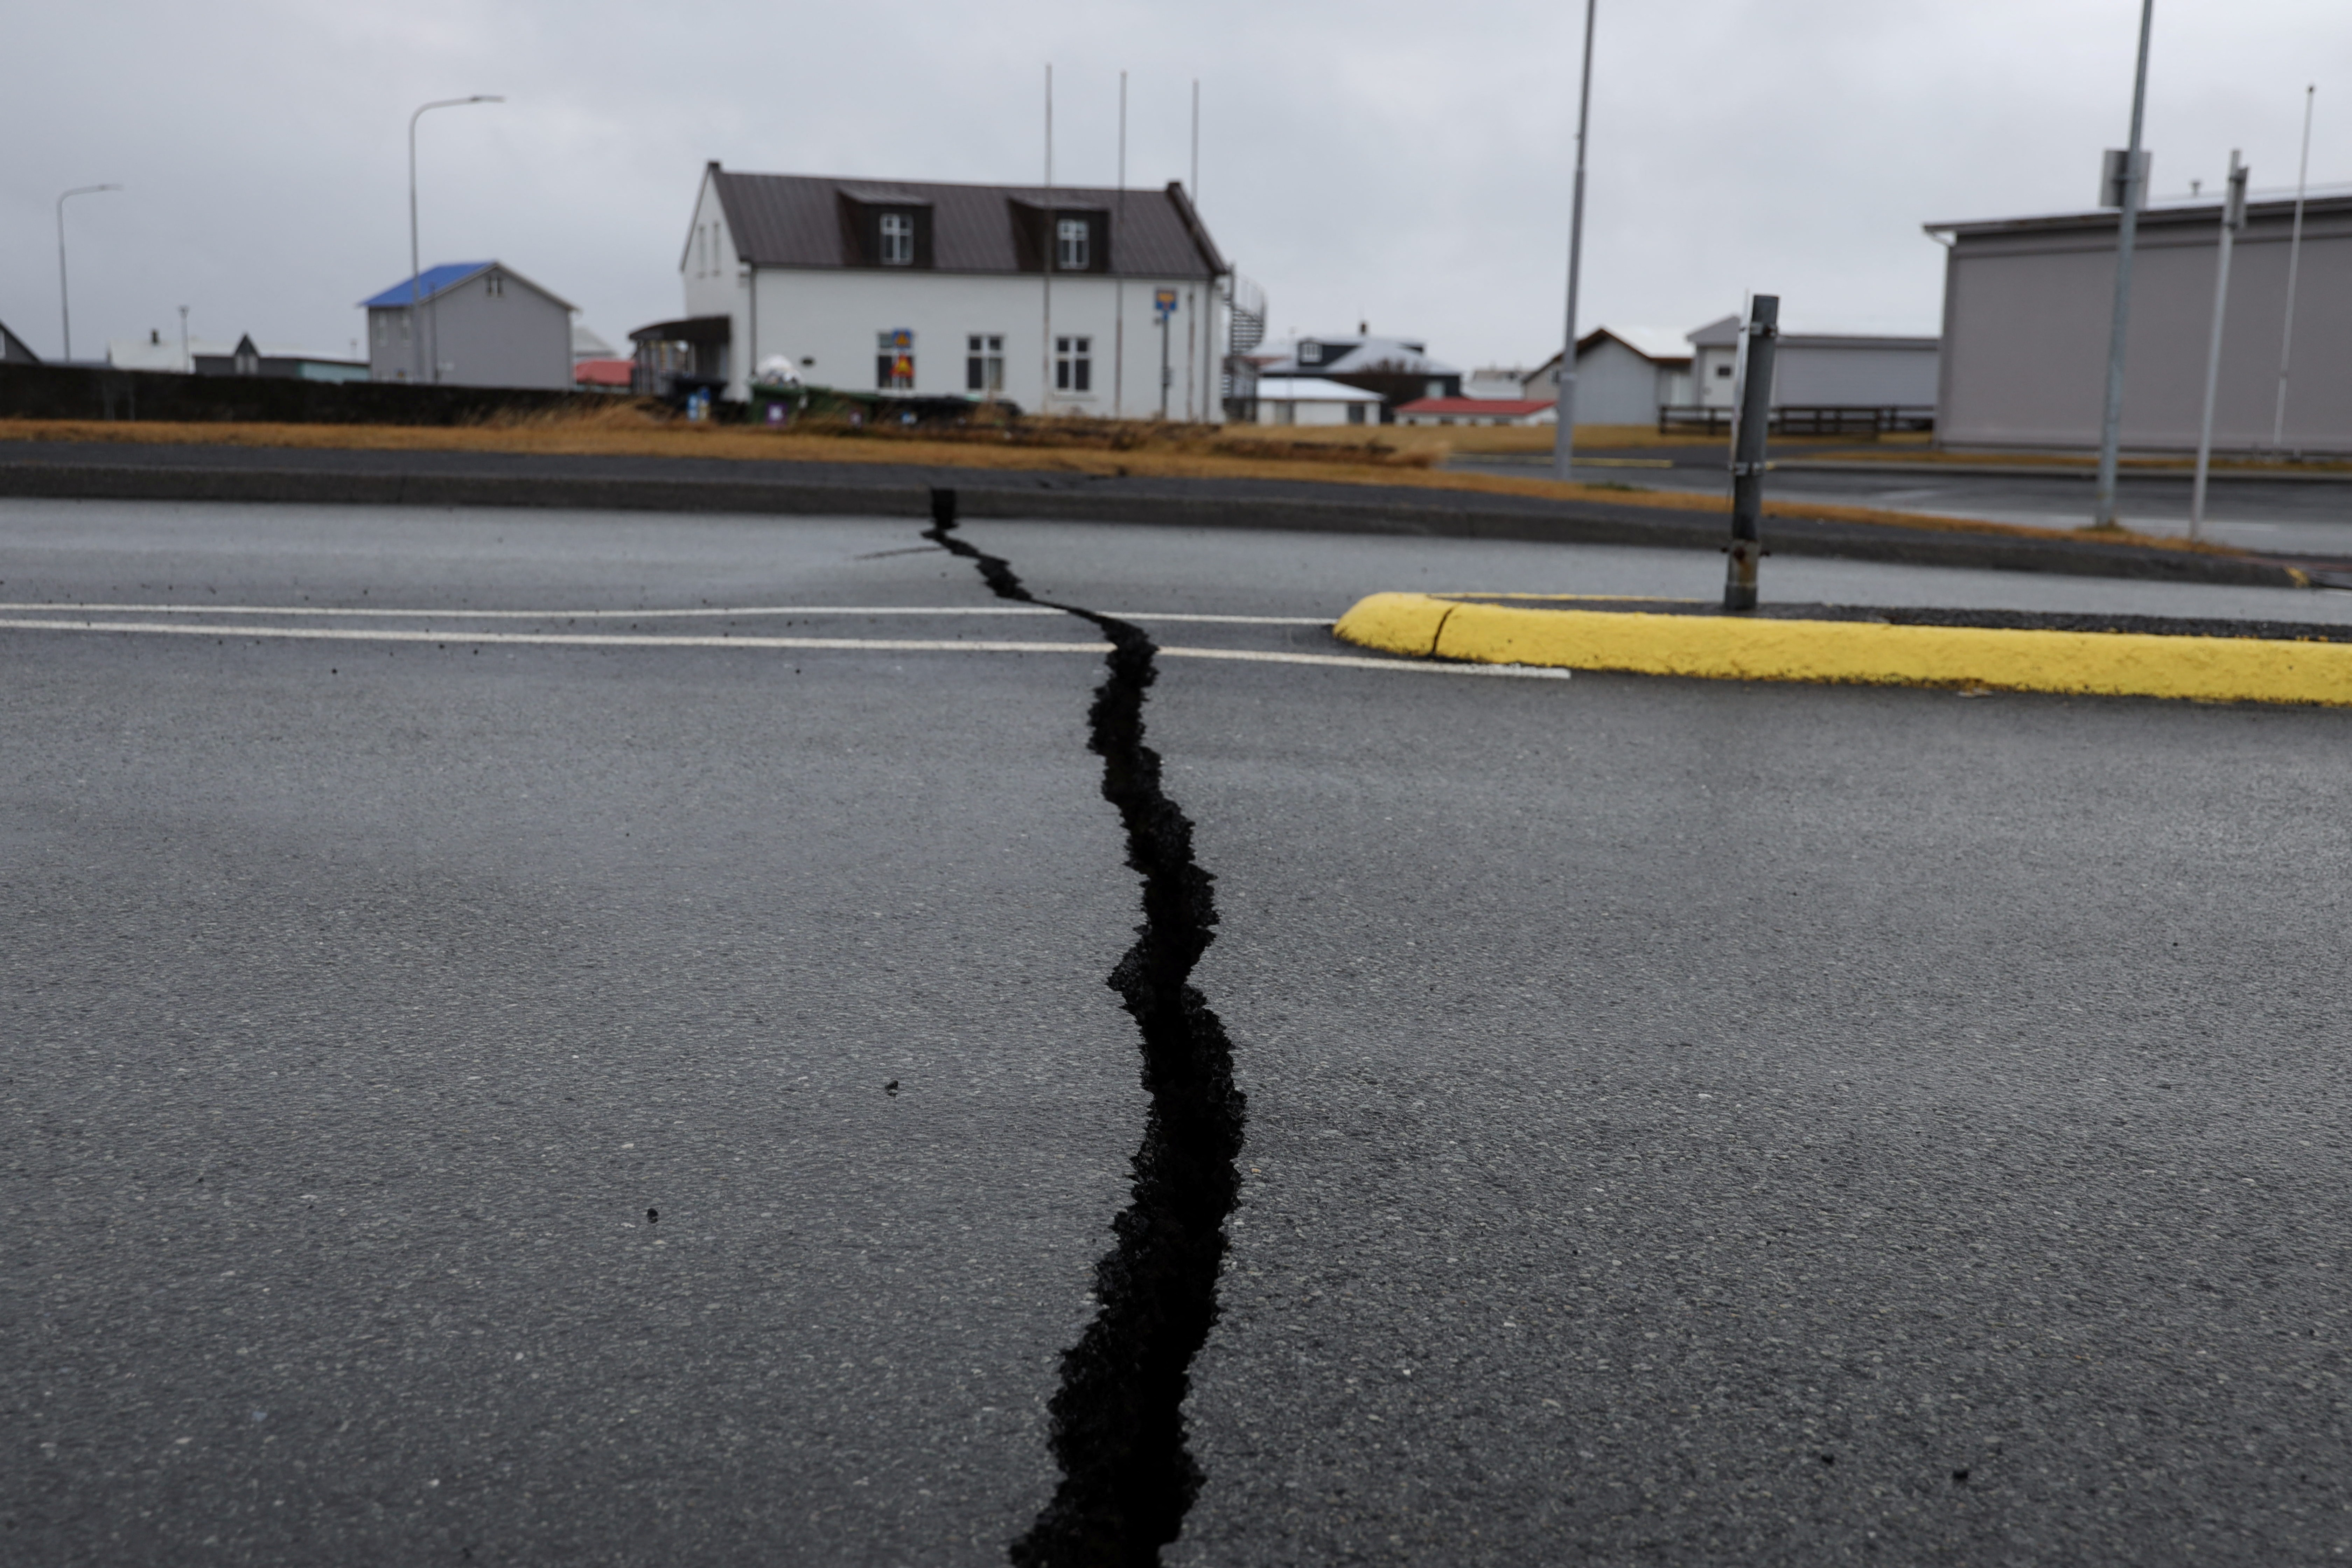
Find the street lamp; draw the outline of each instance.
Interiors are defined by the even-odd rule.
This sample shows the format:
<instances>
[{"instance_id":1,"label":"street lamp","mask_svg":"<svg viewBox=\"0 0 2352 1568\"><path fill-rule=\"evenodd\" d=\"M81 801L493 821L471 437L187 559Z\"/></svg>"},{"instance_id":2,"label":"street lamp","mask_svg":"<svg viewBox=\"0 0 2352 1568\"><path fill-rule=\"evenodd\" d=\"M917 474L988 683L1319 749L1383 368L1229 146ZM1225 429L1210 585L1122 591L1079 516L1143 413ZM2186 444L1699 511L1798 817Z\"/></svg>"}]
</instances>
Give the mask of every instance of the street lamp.
<instances>
[{"instance_id":1,"label":"street lamp","mask_svg":"<svg viewBox=\"0 0 2352 1568\"><path fill-rule=\"evenodd\" d=\"M64 221L64 205L68 198L80 195L120 191L124 188L116 183L68 189L57 198L57 223L58 241L60 278L60 299L65 363L70 363L70 321L67 279L67 257Z\"/></svg>"},{"instance_id":2,"label":"street lamp","mask_svg":"<svg viewBox=\"0 0 2352 1568\"><path fill-rule=\"evenodd\" d=\"M422 114L435 109L505 101L501 95L475 95L467 98L431 101L414 110L408 130L409 198L412 260L410 329L414 349L413 359L415 379L424 380L425 331L417 315L421 287L418 237L416 182L416 124ZM436 381L438 374L437 340L434 346Z\"/></svg>"},{"instance_id":3,"label":"street lamp","mask_svg":"<svg viewBox=\"0 0 2352 1568\"><path fill-rule=\"evenodd\" d=\"M1558 375L1555 405L1556 423L1553 469L1555 479L1565 483L1573 478L1572 458L1579 300L1586 173L1586 152L1596 0L1587 0L1574 173L1564 348Z\"/></svg>"}]
</instances>

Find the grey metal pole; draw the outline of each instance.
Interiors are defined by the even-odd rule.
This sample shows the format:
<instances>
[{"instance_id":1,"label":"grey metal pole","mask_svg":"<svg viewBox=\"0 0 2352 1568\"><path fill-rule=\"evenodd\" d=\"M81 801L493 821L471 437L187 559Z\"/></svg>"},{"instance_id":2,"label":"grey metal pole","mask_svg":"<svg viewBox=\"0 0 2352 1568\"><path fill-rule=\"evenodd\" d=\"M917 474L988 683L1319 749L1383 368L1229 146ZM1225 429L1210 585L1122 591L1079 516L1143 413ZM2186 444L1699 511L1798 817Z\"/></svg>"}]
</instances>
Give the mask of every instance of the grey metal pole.
<instances>
[{"instance_id":1,"label":"grey metal pole","mask_svg":"<svg viewBox=\"0 0 2352 1568\"><path fill-rule=\"evenodd\" d=\"M2284 422L2287 395L2301 243L2303 233L2313 108L2316 84L2306 87L2306 108L2290 247L2289 262L2272 445L2274 456L2284 452Z\"/></svg>"},{"instance_id":2,"label":"grey metal pole","mask_svg":"<svg viewBox=\"0 0 2352 1568\"><path fill-rule=\"evenodd\" d=\"M1053 68L1049 61L1045 67L1045 179L1041 268L1043 280L1042 309L1043 313L1042 376L1038 406L1041 416L1050 409L1054 367L1054 345L1052 331L1051 286L1058 239L1053 199Z\"/></svg>"},{"instance_id":3,"label":"grey metal pole","mask_svg":"<svg viewBox=\"0 0 2352 1568\"><path fill-rule=\"evenodd\" d=\"M487 102L504 102L503 97L493 95L475 95L468 98L430 101L417 108L412 114L408 129L409 212L411 235L411 302L408 327L412 337L414 380L424 381L425 328L418 317L420 280L416 165L416 125L423 113L436 109ZM437 380L437 342L434 378Z\"/></svg>"},{"instance_id":4,"label":"grey metal pole","mask_svg":"<svg viewBox=\"0 0 2352 1568\"><path fill-rule=\"evenodd\" d=\"M2223 202L2218 256L2216 283L2189 523L2189 536L2193 541L2202 534L2219 371L2223 338L2226 305L2234 237L2242 222L2248 172L2240 161L2240 153L2233 149Z\"/></svg>"},{"instance_id":5,"label":"grey metal pole","mask_svg":"<svg viewBox=\"0 0 2352 1568\"><path fill-rule=\"evenodd\" d=\"M1118 193L1115 205L1115 222L1108 261L1114 271L1114 418L1123 417L1123 350L1124 346L1123 272L1119 249L1125 243L1124 220L1127 156L1128 71L1122 70L1119 75L1118 151Z\"/></svg>"},{"instance_id":6,"label":"grey metal pole","mask_svg":"<svg viewBox=\"0 0 2352 1568\"><path fill-rule=\"evenodd\" d=\"M107 184L70 189L61 194L56 202L60 281L60 308L64 362L70 363L70 322L68 287L67 252L64 224L64 206L67 200L75 195L122 190L121 184Z\"/></svg>"},{"instance_id":7,"label":"grey metal pole","mask_svg":"<svg viewBox=\"0 0 2352 1568\"><path fill-rule=\"evenodd\" d=\"M1161 342L1159 411L1160 419L1164 423L1168 418L1171 387L1172 377L1170 342L1170 311L1160 311L1159 326Z\"/></svg>"},{"instance_id":8,"label":"grey metal pole","mask_svg":"<svg viewBox=\"0 0 2352 1568\"><path fill-rule=\"evenodd\" d=\"M1760 554L1760 522L1780 300L1777 296L1758 294L1752 298L1749 319L1744 330L1744 373L1733 461L1733 506L1724 606L1728 613L1754 610L1758 602L1758 564Z\"/></svg>"},{"instance_id":9,"label":"grey metal pole","mask_svg":"<svg viewBox=\"0 0 2352 1568\"><path fill-rule=\"evenodd\" d=\"M2142 137L2153 0L2143 0L2128 144L2125 158L2123 199L2118 231L2118 257L2111 322L2111 338L2103 410L2094 528L2111 529L2116 526L2116 486L2131 275L2138 213L2144 195L2139 155Z\"/></svg>"},{"instance_id":10,"label":"grey metal pole","mask_svg":"<svg viewBox=\"0 0 2352 1568\"><path fill-rule=\"evenodd\" d=\"M1580 259L1586 176L1586 150L1594 32L1597 0L1587 0L1572 200L1570 241L1567 290L1565 340L1558 379L1553 468L1555 479L1564 482L1573 479L1572 461Z\"/></svg>"},{"instance_id":11,"label":"grey metal pole","mask_svg":"<svg viewBox=\"0 0 2352 1568\"><path fill-rule=\"evenodd\" d=\"M183 353L183 373L193 374L193 363L188 327L189 306L182 305L177 308L180 318Z\"/></svg>"}]
</instances>

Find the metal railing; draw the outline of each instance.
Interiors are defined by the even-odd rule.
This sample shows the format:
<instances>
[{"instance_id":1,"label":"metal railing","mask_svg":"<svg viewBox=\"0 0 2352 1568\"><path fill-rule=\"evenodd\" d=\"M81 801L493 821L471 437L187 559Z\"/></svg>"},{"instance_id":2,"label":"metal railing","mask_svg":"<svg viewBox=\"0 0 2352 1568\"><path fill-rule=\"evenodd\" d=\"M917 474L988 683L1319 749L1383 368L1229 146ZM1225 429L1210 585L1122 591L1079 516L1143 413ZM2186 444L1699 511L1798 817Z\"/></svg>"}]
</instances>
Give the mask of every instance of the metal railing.
<instances>
[{"instance_id":1,"label":"metal railing","mask_svg":"<svg viewBox=\"0 0 2352 1568\"><path fill-rule=\"evenodd\" d=\"M1916 405L1783 405L1771 409L1769 432L1780 436L1825 436L1874 438L1883 434L1933 431L1935 422L1935 407ZM1732 426L1735 410L1727 406L1662 405L1658 410L1657 433L1727 436Z\"/></svg>"}]
</instances>

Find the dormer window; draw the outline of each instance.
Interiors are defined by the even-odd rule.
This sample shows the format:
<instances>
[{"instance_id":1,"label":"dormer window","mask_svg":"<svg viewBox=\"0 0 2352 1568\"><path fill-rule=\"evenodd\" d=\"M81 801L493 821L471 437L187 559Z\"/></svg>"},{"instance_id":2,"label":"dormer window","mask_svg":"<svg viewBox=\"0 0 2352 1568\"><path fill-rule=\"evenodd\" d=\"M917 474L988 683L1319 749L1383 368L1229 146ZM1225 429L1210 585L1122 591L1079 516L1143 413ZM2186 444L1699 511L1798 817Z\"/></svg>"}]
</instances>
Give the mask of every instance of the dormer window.
<instances>
[{"instance_id":1,"label":"dormer window","mask_svg":"<svg viewBox=\"0 0 2352 1568\"><path fill-rule=\"evenodd\" d=\"M912 215L905 213L883 213L879 219L879 262L886 266L913 266L915 259L915 222Z\"/></svg>"},{"instance_id":2,"label":"dormer window","mask_svg":"<svg viewBox=\"0 0 2352 1568\"><path fill-rule=\"evenodd\" d=\"M1302 342L1298 346L1297 360L1301 365L1319 365L1322 362L1323 350L1321 344L1311 342Z\"/></svg>"},{"instance_id":3,"label":"dormer window","mask_svg":"<svg viewBox=\"0 0 2352 1568\"><path fill-rule=\"evenodd\" d=\"M1056 223L1056 269L1066 271L1087 271L1091 266L1088 222L1082 218L1062 218Z\"/></svg>"}]
</instances>

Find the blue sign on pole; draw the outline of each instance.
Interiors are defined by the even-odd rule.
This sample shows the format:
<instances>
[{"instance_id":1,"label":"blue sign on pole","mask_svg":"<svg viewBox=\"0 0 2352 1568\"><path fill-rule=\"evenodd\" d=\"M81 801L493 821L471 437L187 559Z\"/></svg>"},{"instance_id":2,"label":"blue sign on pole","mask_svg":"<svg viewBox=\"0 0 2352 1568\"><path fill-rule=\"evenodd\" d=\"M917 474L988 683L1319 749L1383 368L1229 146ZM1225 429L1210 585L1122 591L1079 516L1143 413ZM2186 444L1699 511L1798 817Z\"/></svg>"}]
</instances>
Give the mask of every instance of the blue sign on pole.
<instances>
[{"instance_id":1,"label":"blue sign on pole","mask_svg":"<svg viewBox=\"0 0 2352 1568\"><path fill-rule=\"evenodd\" d=\"M1155 290L1153 307L1160 322L1164 323L1178 307L1178 293L1174 289L1162 288Z\"/></svg>"}]
</instances>

